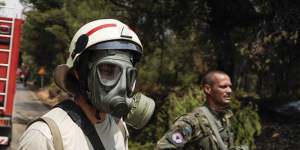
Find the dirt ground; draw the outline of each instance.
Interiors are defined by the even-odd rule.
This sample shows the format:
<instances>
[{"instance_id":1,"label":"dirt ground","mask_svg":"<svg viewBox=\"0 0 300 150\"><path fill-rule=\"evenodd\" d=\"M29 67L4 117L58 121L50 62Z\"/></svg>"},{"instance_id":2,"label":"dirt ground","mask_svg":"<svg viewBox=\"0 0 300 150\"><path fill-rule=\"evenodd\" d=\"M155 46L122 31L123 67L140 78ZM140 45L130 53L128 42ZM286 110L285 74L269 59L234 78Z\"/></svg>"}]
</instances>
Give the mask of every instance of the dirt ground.
<instances>
[{"instance_id":1,"label":"dirt ground","mask_svg":"<svg viewBox=\"0 0 300 150\"><path fill-rule=\"evenodd\" d=\"M257 150L300 150L300 126L299 121L294 121L289 117L262 115L262 123L263 127L262 132L260 136L256 138L256 142Z\"/></svg>"}]
</instances>

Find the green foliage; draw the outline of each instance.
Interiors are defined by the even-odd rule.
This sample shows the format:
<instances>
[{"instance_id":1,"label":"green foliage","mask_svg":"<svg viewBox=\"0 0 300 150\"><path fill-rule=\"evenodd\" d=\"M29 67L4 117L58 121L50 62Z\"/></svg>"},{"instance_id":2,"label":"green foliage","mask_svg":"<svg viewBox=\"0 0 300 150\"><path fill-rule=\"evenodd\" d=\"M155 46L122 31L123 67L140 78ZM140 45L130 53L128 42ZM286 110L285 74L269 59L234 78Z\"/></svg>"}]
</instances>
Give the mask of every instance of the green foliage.
<instances>
[{"instance_id":1,"label":"green foliage","mask_svg":"<svg viewBox=\"0 0 300 150\"><path fill-rule=\"evenodd\" d=\"M27 14L27 19L23 27L23 31L22 42L21 48L23 49L25 55L29 55L33 58L33 62L24 61L25 63L30 64L34 71L43 66L45 66L47 70L46 82L48 82L52 71L57 64L64 61L65 54L64 50L66 49L68 39L65 35L65 27L64 18L61 11L57 9L51 9L45 13L41 13L37 11L32 11ZM61 37L60 40L57 36Z\"/></svg>"},{"instance_id":2,"label":"green foliage","mask_svg":"<svg viewBox=\"0 0 300 150\"><path fill-rule=\"evenodd\" d=\"M91 21L101 18L108 18L113 17L111 10L111 5L105 1L103 0L88 0L84 1L78 0L64 0L65 4L63 9L66 15L65 21L67 22L67 25L70 29L68 34L69 34L71 38L79 28L84 24Z\"/></svg>"},{"instance_id":3,"label":"green foliage","mask_svg":"<svg viewBox=\"0 0 300 150\"><path fill-rule=\"evenodd\" d=\"M4 0L1 0L0 2L0 6L5 6L6 4ZM1 9L0 8L0 10L1 10Z\"/></svg>"},{"instance_id":4,"label":"green foliage","mask_svg":"<svg viewBox=\"0 0 300 150\"><path fill-rule=\"evenodd\" d=\"M129 149L132 150L153 150L154 149L154 145L152 143L148 142L144 144L139 144L141 143L134 142L130 140L129 141Z\"/></svg>"},{"instance_id":5,"label":"green foliage","mask_svg":"<svg viewBox=\"0 0 300 150\"><path fill-rule=\"evenodd\" d=\"M44 11L55 8L61 8L63 6L64 2L64 0L21 0L22 3L28 4L32 4L33 6L33 8L35 8L41 11Z\"/></svg>"},{"instance_id":6,"label":"green foliage","mask_svg":"<svg viewBox=\"0 0 300 150\"><path fill-rule=\"evenodd\" d=\"M204 103L205 99L204 93L202 91L199 86L191 86L186 89L182 88L179 88L175 89L173 92L172 91L168 97L168 103L165 104L165 111L166 109L169 115L169 121L172 121L169 123L171 123L178 117L191 111L198 106L200 106Z\"/></svg>"},{"instance_id":7,"label":"green foliage","mask_svg":"<svg viewBox=\"0 0 300 150\"><path fill-rule=\"evenodd\" d=\"M238 145L244 144L249 146L251 150L252 149L255 149L254 137L258 136L261 132L261 128L260 118L257 112L257 108L255 108L255 105L249 105L242 107L240 107L239 103L236 99L233 104L235 104L235 106L233 106L234 114L235 114L233 118L232 124L235 134L235 144Z\"/></svg>"}]
</instances>

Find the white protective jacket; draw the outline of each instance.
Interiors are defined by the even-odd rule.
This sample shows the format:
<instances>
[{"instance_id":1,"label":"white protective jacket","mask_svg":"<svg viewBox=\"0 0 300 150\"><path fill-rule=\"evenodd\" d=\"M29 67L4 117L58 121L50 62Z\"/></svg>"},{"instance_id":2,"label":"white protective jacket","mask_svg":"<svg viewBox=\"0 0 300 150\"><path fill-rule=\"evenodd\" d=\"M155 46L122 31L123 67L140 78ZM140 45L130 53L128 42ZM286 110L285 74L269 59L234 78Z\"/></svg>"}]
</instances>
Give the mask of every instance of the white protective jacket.
<instances>
[{"instance_id":1,"label":"white protective jacket","mask_svg":"<svg viewBox=\"0 0 300 150\"><path fill-rule=\"evenodd\" d=\"M75 123L73 121L70 117L65 111L60 108L56 107L43 116L53 119L58 126L60 132L62 137L64 150L93 150L93 147L90 142L88 138L84 134L80 127ZM47 124L43 122L39 121L29 126L27 130L23 134L19 140L19 145L18 150L54 150L51 132ZM106 150L128 150L128 131L126 127L126 124L122 121L124 125L125 131L125 138L122 133L122 132L111 115L107 115L106 119L102 123L96 124L94 126Z\"/></svg>"}]
</instances>

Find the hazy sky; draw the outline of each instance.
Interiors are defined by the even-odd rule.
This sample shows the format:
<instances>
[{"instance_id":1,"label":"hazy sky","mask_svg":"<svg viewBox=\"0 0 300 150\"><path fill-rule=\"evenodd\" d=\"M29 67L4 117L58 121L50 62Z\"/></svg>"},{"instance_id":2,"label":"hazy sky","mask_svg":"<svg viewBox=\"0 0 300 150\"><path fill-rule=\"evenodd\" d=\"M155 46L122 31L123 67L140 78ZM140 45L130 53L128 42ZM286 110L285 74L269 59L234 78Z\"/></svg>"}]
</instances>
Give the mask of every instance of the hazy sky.
<instances>
[{"instance_id":1,"label":"hazy sky","mask_svg":"<svg viewBox=\"0 0 300 150\"><path fill-rule=\"evenodd\" d=\"M0 11L0 15L3 16L12 17L16 17L17 15L18 19L20 17L22 13L23 7L19 1L20 0L4 0L7 7L12 8L16 8L14 9L7 9Z\"/></svg>"}]
</instances>

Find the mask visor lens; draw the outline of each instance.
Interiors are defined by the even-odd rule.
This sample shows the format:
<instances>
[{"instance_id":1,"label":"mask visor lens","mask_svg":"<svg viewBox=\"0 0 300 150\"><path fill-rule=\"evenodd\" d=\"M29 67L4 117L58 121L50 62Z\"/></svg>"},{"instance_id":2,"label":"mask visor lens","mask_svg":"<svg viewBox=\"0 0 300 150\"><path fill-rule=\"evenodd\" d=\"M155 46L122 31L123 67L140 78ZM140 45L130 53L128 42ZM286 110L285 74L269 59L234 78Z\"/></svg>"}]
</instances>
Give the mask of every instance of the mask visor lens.
<instances>
[{"instance_id":1,"label":"mask visor lens","mask_svg":"<svg viewBox=\"0 0 300 150\"><path fill-rule=\"evenodd\" d=\"M105 86L112 86L116 84L120 77L121 73L121 68L118 66L114 64L110 63L100 63L98 66L98 73L101 84L103 84Z\"/></svg>"}]
</instances>

